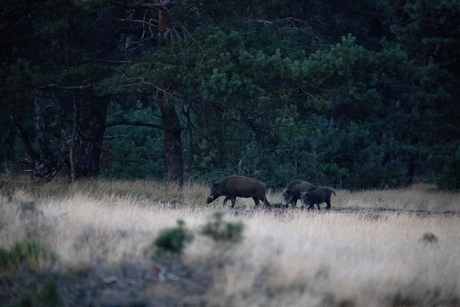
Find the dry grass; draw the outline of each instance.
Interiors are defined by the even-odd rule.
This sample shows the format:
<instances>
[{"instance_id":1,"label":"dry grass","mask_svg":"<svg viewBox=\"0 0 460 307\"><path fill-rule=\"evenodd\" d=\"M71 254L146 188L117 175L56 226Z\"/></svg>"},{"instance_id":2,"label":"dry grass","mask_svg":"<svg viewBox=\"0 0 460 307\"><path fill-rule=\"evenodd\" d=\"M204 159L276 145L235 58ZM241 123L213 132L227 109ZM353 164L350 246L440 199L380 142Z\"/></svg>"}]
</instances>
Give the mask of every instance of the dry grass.
<instances>
[{"instance_id":1,"label":"dry grass","mask_svg":"<svg viewBox=\"0 0 460 307\"><path fill-rule=\"evenodd\" d=\"M184 261L203 265L216 272L214 283L206 296L210 306L372 306L460 304L460 247L459 194L432 191L424 185L400 190L350 192L339 190L332 200L333 208L344 208L348 210L325 212L290 209L286 211L252 210L253 200L237 199L237 209L224 208L228 220L241 220L245 226L243 243L232 247L217 247L209 239L199 236L187 247L183 256ZM79 183L72 186L62 183L32 184L26 182L22 184L0 183L0 247L9 248L17 242L32 240L40 242L58 254L62 270L84 271L99 263L115 264L128 260L149 258L151 254L153 240L161 229L175 225L178 219L183 219L189 229L197 231L217 209L221 209L222 198L208 206L204 203L210 188L196 183L182 189L150 181L116 182L99 180ZM280 192L272 192L268 198L274 203L281 199ZM434 235L438 242L423 240L426 233Z\"/></svg>"}]
</instances>

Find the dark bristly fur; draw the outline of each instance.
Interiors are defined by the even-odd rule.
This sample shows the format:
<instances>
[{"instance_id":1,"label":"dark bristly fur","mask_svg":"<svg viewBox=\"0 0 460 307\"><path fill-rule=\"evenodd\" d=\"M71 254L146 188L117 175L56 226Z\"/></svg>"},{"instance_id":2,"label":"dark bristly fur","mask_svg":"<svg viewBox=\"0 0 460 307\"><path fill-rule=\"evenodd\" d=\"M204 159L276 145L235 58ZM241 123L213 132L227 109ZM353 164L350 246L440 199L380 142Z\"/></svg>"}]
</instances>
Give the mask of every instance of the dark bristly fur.
<instances>
[{"instance_id":1,"label":"dark bristly fur","mask_svg":"<svg viewBox=\"0 0 460 307\"><path fill-rule=\"evenodd\" d=\"M301 192L306 191L310 188L314 186L313 184L307 181L301 180L294 180L289 183L286 187L282 195L283 197L283 202L286 207L289 207L289 203L290 205L291 203L292 207L296 207L297 200L299 200Z\"/></svg>"},{"instance_id":2,"label":"dark bristly fur","mask_svg":"<svg viewBox=\"0 0 460 307\"><path fill-rule=\"evenodd\" d=\"M326 202L328 211L331 207L331 194L337 195L331 188L324 186L317 186L311 188L306 191L301 192L300 199L301 197L302 207L308 206L308 209L314 209L314 205L317 205L318 210L320 210L320 204Z\"/></svg>"},{"instance_id":3,"label":"dark bristly fur","mask_svg":"<svg viewBox=\"0 0 460 307\"><path fill-rule=\"evenodd\" d=\"M266 185L262 182L256 179L242 176L229 176L217 182L213 183L209 197L207 199L208 204L212 202L216 199L221 196L226 196L224 200L223 205L229 200L233 201L232 202L232 208L234 207L236 198L237 197L247 198L252 197L255 203L256 207L259 205L259 200L263 201L266 206L271 206L266 197Z\"/></svg>"}]
</instances>

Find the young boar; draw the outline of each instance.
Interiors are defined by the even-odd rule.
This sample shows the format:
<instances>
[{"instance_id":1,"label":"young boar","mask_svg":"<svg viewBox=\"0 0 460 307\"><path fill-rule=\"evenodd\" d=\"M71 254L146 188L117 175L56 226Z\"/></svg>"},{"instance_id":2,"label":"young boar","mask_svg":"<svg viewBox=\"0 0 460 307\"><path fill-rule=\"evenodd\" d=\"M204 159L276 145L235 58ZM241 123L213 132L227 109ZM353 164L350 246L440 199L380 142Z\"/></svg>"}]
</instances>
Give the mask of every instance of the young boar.
<instances>
[{"instance_id":1,"label":"young boar","mask_svg":"<svg viewBox=\"0 0 460 307\"><path fill-rule=\"evenodd\" d=\"M303 191L300 196L302 204L302 208L308 205L308 210L313 209L316 203L318 210L320 210L320 204L326 202L328 211L331 207L331 194L337 195L331 188L324 186L311 187L308 191Z\"/></svg>"},{"instance_id":2,"label":"young boar","mask_svg":"<svg viewBox=\"0 0 460 307\"><path fill-rule=\"evenodd\" d=\"M229 176L217 182L214 182L211 188L211 192L207 200L207 204L211 203L216 199L221 196L226 196L223 203L224 207L228 200L231 200L232 204L231 208L234 208L236 197L248 198L251 197L253 198L256 208L259 204L259 200L263 201L266 206L271 206L266 197L266 185L262 182L256 179L242 176Z\"/></svg>"},{"instance_id":3,"label":"young boar","mask_svg":"<svg viewBox=\"0 0 460 307\"><path fill-rule=\"evenodd\" d=\"M287 185L283 193L282 192L283 200L283 205L288 208L291 203L292 207L296 207L297 202L300 198L300 196L301 192L306 191L310 188L314 186L313 184L307 181L299 180L294 180Z\"/></svg>"}]
</instances>

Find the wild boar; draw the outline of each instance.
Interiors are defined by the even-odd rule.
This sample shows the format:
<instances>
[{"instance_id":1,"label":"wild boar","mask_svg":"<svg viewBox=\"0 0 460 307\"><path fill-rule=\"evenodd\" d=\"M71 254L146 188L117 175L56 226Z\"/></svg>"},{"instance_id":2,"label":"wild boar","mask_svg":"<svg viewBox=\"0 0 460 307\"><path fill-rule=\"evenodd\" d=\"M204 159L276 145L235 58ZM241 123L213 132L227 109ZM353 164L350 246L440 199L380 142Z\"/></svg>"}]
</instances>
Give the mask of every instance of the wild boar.
<instances>
[{"instance_id":1,"label":"wild boar","mask_svg":"<svg viewBox=\"0 0 460 307\"><path fill-rule=\"evenodd\" d=\"M282 194L283 198L283 203L285 207L289 207L289 203L290 205L291 203L292 207L296 207L297 202L300 198L300 196L301 192L306 191L310 188L314 186L313 184L307 181L301 180L294 180L289 183Z\"/></svg>"},{"instance_id":2,"label":"wild boar","mask_svg":"<svg viewBox=\"0 0 460 307\"><path fill-rule=\"evenodd\" d=\"M316 203L318 210L320 210L320 204L326 202L328 211L331 207L331 194L337 195L331 188L324 186L317 186L311 188L306 191L301 192L300 196L302 204L302 208L308 205L308 210L313 209Z\"/></svg>"},{"instance_id":3,"label":"wild boar","mask_svg":"<svg viewBox=\"0 0 460 307\"><path fill-rule=\"evenodd\" d=\"M223 202L224 207L228 200L231 200L232 204L231 208L234 208L236 197L248 198L251 197L253 198L256 208L259 204L259 200L263 201L266 206L271 206L266 197L266 185L262 182L256 179L243 176L235 176L229 176L217 182L214 182L211 188L211 192L207 200L207 204L211 203L216 199L221 196L226 196Z\"/></svg>"}]
</instances>

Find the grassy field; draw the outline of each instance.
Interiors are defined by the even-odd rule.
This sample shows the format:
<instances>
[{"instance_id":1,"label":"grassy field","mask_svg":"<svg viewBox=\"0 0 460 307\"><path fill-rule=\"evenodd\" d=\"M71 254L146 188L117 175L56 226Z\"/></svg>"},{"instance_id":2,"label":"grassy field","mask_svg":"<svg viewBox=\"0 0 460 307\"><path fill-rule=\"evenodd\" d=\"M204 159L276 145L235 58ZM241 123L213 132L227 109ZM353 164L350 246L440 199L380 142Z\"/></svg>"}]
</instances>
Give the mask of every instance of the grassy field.
<instances>
[{"instance_id":1,"label":"grassy field","mask_svg":"<svg viewBox=\"0 0 460 307\"><path fill-rule=\"evenodd\" d=\"M251 199L237 199L236 209L222 208L223 197L208 206L205 202L210 187L198 184L186 185L183 189L150 181L88 181L70 185L63 182L39 183L4 180L0 182L0 248L10 250L19 242L37 242L56 254L56 260L30 261L26 270L21 265L0 271L0 297L12 303L40 288L14 287L25 278L19 276L26 273L31 282L40 282L39 276L52 274L60 304L77 304L109 305L115 301L120 305L139 303L145 305L232 306L460 306L460 194L432 191L428 185L418 185L407 189L352 192L338 189L332 199L332 210L310 211L298 209L254 209ZM195 235L179 257L152 258L154 248L152 243L163 229L174 227L179 219L183 220L187 229ZM243 240L236 244L219 244L200 234L200 229L219 210L223 211L225 221L244 223ZM272 203L281 202L281 191L273 191L267 196ZM72 293L77 291L91 293L80 299ZM132 291L123 296L125 288ZM29 289L25 294L19 288Z\"/></svg>"}]
</instances>

